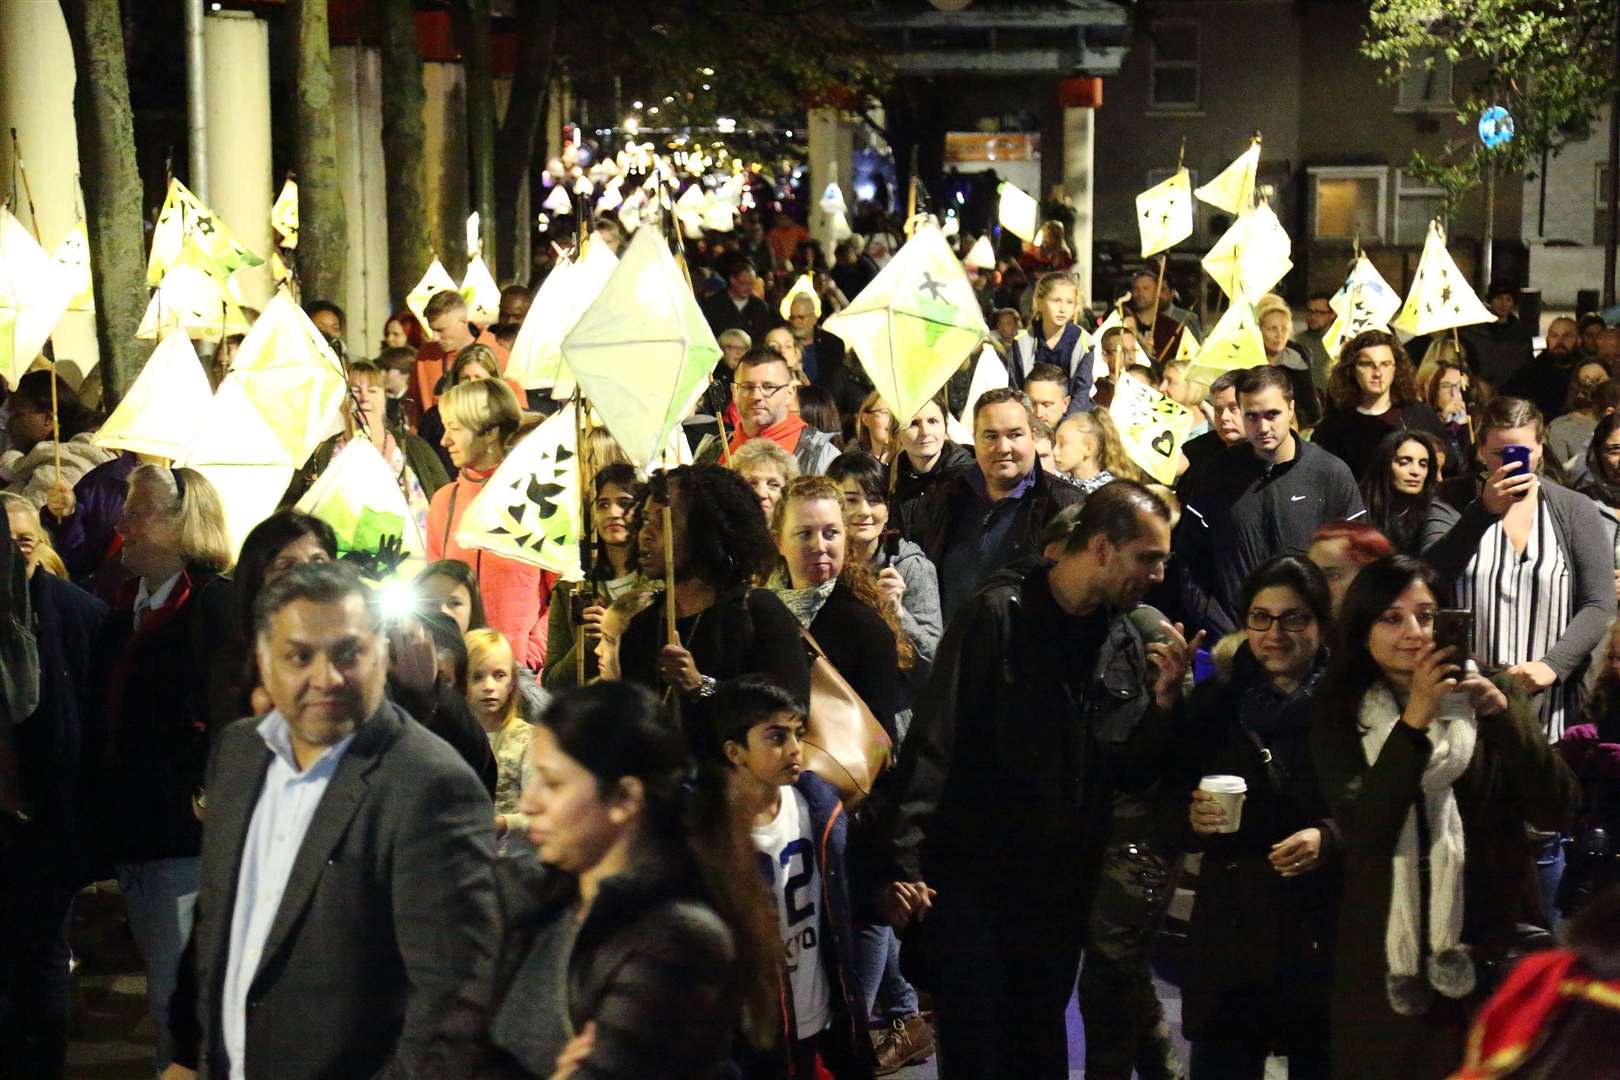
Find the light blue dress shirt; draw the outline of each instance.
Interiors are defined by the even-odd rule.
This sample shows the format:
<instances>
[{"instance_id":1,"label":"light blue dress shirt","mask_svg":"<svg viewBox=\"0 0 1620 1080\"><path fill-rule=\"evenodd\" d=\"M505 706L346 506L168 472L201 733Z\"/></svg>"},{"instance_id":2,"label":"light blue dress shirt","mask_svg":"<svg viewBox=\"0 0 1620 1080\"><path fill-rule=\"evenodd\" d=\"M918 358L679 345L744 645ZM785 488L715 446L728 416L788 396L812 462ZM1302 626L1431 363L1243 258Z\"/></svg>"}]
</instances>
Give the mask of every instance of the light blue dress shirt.
<instances>
[{"instance_id":1,"label":"light blue dress shirt","mask_svg":"<svg viewBox=\"0 0 1620 1080\"><path fill-rule=\"evenodd\" d=\"M330 780L353 739L353 734L327 749L307 770L299 771L291 744L287 720L277 711L272 711L256 727L273 755L245 839L230 930L230 946L224 982L221 1014L223 1043L230 1060L230 1080L245 1080L245 1035L247 998L297 855Z\"/></svg>"}]
</instances>

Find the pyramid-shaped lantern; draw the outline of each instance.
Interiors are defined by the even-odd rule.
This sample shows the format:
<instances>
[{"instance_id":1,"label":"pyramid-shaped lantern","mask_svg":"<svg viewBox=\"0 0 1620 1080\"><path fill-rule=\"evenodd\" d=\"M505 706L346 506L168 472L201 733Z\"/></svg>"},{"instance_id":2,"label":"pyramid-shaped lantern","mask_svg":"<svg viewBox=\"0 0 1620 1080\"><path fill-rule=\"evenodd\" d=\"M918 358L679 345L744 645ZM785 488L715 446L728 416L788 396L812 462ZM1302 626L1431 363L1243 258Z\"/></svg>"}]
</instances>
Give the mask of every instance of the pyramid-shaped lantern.
<instances>
[{"instance_id":1,"label":"pyramid-shaped lantern","mask_svg":"<svg viewBox=\"0 0 1620 1080\"><path fill-rule=\"evenodd\" d=\"M175 460L184 457L198 436L214 395L190 338L181 330L172 330L163 338L111 415L92 438L95 445Z\"/></svg>"},{"instance_id":2,"label":"pyramid-shaped lantern","mask_svg":"<svg viewBox=\"0 0 1620 1080\"><path fill-rule=\"evenodd\" d=\"M344 368L326 340L284 288L273 297L240 346L224 383L236 382L284 446L290 461L302 464L324 440L343 431L342 411L348 391Z\"/></svg>"},{"instance_id":3,"label":"pyramid-shaped lantern","mask_svg":"<svg viewBox=\"0 0 1620 1080\"><path fill-rule=\"evenodd\" d=\"M563 358L592 406L631 461L644 468L652 464L667 445L671 434L696 403L722 353L679 268L656 228L638 230L601 292L561 343Z\"/></svg>"},{"instance_id":4,"label":"pyramid-shaped lantern","mask_svg":"<svg viewBox=\"0 0 1620 1080\"><path fill-rule=\"evenodd\" d=\"M847 308L831 316L824 326L855 350L875 388L887 403L897 423L904 427L989 334L977 300L963 267L935 222L925 221Z\"/></svg>"}]
</instances>

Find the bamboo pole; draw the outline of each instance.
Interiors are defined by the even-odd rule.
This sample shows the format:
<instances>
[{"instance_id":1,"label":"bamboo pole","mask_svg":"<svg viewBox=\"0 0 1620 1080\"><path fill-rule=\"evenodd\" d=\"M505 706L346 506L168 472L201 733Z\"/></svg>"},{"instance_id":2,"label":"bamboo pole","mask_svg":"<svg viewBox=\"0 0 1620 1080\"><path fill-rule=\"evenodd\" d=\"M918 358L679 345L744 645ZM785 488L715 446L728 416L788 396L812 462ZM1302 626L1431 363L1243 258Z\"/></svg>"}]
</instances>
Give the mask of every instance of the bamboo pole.
<instances>
[{"instance_id":1,"label":"bamboo pole","mask_svg":"<svg viewBox=\"0 0 1620 1080\"><path fill-rule=\"evenodd\" d=\"M1152 343L1159 311L1160 302L1166 271L1168 249L1160 254L1156 286L1148 322L1149 352L1162 359ZM1183 168L1185 153L1185 138L1183 138L1178 153L1177 173Z\"/></svg>"},{"instance_id":2,"label":"bamboo pole","mask_svg":"<svg viewBox=\"0 0 1620 1080\"><path fill-rule=\"evenodd\" d=\"M588 443L585 424L584 403L580 390L576 385L573 397L575 406L576 464L579 474L579 501L580 517L579 551L582 574L580 589L591 588L592 551L591 538L593 501L590 497L591 468L587 458ZM575 627L576 685L585 685L586 651L582 624Z\"/></svg>"},{"instance_id":3,"label":"bamboo pole","mask_svg":"<svg viewBox=\"0 0 1620 1080\"><path fill-rule=\"evenodd\" d=\"M677 627L677 621L674 566L674 552L672 514L670 503L666 501L662 507L666 597L665 609L666 617L667 643L671 645L681 645ZM666 492L670 491L666 484Z\"/></svg>"}]
</instances>

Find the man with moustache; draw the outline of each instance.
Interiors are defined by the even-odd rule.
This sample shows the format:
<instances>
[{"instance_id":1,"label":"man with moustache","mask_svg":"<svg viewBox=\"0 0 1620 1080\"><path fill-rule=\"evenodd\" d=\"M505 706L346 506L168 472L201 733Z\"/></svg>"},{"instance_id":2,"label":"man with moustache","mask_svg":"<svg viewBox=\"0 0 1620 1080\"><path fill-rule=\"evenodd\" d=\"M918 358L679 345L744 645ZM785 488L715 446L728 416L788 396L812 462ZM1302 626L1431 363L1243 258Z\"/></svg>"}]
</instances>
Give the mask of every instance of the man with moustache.
<instances>
[{"instance_id":1,"label":"man with moustache","mask_svg":"<svg viewBox=\"0 0 1620 1080\"><path fill-rule=\"evenodd\" d=\"M259 670L275 709L262 718L238 721L219 736L209 767L196 933L199 996L207 1074L215 1079L462 1075L460 1060L470 1043L442 1026L446 1015L478 1015L497 939L493 875L493 809L484 787L457 753L384 697L389 648L367 589L349 566L328 562L297 567L266 585L255 605Z\"/></svg>"}]
</instances>

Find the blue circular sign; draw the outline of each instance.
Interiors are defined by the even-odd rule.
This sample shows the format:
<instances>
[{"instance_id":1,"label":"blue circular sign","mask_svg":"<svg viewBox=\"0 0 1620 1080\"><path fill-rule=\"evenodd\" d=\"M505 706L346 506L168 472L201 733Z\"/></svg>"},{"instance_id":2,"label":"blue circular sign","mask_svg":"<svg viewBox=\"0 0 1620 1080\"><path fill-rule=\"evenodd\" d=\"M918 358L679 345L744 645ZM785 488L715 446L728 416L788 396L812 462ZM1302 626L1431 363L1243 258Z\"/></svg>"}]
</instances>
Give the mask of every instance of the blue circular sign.
<instances>
[{"instance_id":1,"label":"blue circular sign","mask_svg":"<svg viewBox=\"0 0 1620 1080\"><path fill-rule=\"evenodd\" d=\"M1490 106L1482 112L1478 125L1479 136L1487 149L1494 149L1511 141L1515 133L1515 125L1511 115L1503 106Z\"/></svg>"}]
</instances>

